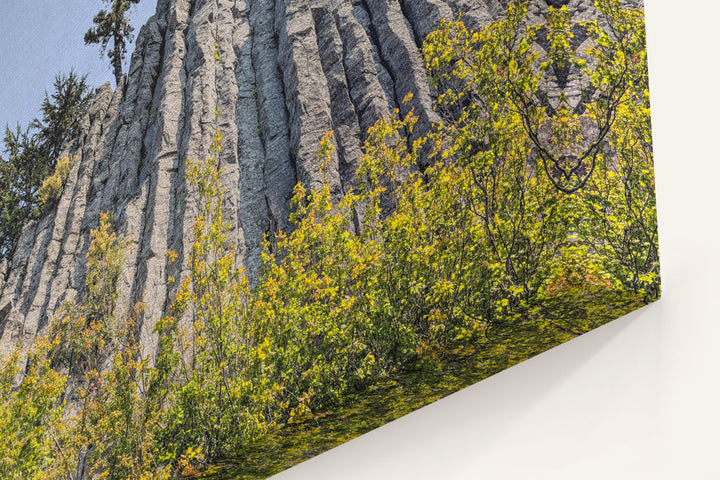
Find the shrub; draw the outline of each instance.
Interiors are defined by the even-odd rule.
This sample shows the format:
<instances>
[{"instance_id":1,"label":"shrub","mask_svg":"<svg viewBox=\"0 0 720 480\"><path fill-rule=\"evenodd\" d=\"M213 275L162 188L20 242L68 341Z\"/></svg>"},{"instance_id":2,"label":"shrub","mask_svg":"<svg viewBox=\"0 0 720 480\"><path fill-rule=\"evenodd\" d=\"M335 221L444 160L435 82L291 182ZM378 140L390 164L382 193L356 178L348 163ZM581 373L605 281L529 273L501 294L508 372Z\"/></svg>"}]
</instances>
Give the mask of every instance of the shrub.
<instances>
[{"instance_id":1,"label":"shrub","mask_svg":"<svg viewBox=\"0 0 720 480\"><path fill-rule=\"evenodd\" d=\"M44 180L38 191L38 215L44 213L54 206L59 200L64 188L65 184L73 165L74 157L68 156L64 156L59 159L55 167L54 173Z\"/></svg>"}]
</instances>

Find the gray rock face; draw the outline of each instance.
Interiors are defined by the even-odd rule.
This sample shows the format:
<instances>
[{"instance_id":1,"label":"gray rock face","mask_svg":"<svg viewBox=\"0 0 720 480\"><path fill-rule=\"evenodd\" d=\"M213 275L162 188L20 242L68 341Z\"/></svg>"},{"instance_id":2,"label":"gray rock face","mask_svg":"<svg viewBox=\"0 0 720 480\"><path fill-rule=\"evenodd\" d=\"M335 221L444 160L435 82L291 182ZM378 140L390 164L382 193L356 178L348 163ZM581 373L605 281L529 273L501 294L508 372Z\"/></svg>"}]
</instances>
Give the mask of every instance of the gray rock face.
<instances>
[{"instance_id":1,"label":"gray rock face","mask_svg":"<svg viewBox=\"0 0 720 480\"><path fill-rule=\"evenodd\" d=\"M367 128L399 107L404 114L412 107L419 118L417 132L422 133L438 118L432 108L433 98L418 47L442 18L453 18L462 12L466 23L476 28L501 17L508 0L159 0L156 13L139 32L127 79L114 93L109 85L101 86L84 125L84 136L68 149L77 157L58 205L41 219L26 226L12 262L0 265L0 357L21 341L27 349L36 336L45 332L54 313L64 301L83 295L89 231L97 225L101 211L114 212L118 232L128 241L117 313L127 313L140 299L147 303L140 337L146 355L154 352L158 341L152 331L174 294L166 279L183 275L184 261L169 265L165 254L172 249L186 259L197 200L185 184L185 158L204 159L217 128L223 139L221 158L227 195L225 206L248 278L258 278L263 235L288 227L289 199L297 180L316 187L322 179L317 154L320 139L327 130L335 130L336 148L328 173L334 195L339 198L351 185ZM569 7L584 19L594 9L592 0L569 0ZM532 0L530 19L541 18L553 1ZM407 92L415 95L408 106L401 103Z\"/></svg>"}]
</instances>

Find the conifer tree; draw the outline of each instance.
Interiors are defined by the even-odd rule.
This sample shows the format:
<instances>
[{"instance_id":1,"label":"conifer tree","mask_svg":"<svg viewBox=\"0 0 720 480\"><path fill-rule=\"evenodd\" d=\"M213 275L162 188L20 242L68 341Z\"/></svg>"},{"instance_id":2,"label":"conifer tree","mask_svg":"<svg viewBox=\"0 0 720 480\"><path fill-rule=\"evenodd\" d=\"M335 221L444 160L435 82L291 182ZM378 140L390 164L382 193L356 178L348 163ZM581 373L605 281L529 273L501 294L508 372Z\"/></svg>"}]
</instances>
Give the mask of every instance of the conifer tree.
<instances>
[{"instance_id":1,"label":"conifer tree","mask_svg":"<svg viewBox=\"0 0 720 480\"><path fill-rule=\"evenodd\" d=\"M24 225L36 210L39 200L38 191L44 180L52 174L67 142L79 136L81 132L81 125L92 99L92 94L86 82L86 75L80 76L73 71L68 74L56 74L53 93L46 95L41 107L42 119L34 119L25 130L18 124L14 130L6 126L3 140L5 157L0 156L0 258L10 257Z\"/></svg>"},{"instance_id":2,"label":"conifer tree","mask_svg":"<svg viewBox=\"0 0 720 480\"><path fill-rule=\"evenodd\" d=\"M83 119L90 105L93 96L86 81L87 75L79 75L72 69L67 75L63 74L56 75L53 86L54 90L52 94L46 93L41 107L42 115L42 122L35 120L31 126L39 128L39 138L44 155L53 164L57 161L65 145L70 141L80 136Z\"/></svg>"},{"instance_id":3,"label":"conifer tree","mask_svg":"<svg viewBox=\"0 0 720 480\"><path fill-rule=\"evenodd\" d=\"M128 20L127 13L132 4L137 4L141 0L102 0L109 5L109 10L102 9L95 16L93 20L95 26L87 31L84 38L86 44L101 44L101 55L106 51L111 40L113 45L108 52L117 85L119 85L123 75L122 68L122 62L127 51L126 42L132 40L133 29Z\"/></svg>"}]
</instances>

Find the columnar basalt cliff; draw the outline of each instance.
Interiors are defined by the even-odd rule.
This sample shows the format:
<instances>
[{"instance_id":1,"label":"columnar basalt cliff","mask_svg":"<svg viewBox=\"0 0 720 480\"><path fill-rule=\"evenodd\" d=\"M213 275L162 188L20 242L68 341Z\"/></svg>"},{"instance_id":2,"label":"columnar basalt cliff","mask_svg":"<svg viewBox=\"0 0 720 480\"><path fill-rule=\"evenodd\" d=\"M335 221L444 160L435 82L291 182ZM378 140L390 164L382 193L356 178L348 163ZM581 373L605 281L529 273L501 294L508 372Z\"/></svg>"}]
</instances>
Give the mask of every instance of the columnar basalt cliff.
<instances>
[{"instance_id":1,"label":"columnar basalt cliff","mask_svg":"<svg viewBox=\"0 0 720 480\"><path fill-rule=\"evenodd\" d=\"M505 0L159 0L156 13L139 32L127 79L114 92L109 85L100 87L85 123L84 136L68 147L77 157L58 205L41 219L26 226L11 263L0 265L0 357L21 340L27 347L37 335L46 330L54 312L66 300L83 295L86 254L90 230L96 226L101 212L113 211L118 231L129 242L120 287L119 309L124 312L141 299L146 303L140 338L146 353L153 353L157 341L152 331L174 293L168 286L168 276L182 277L183 262L169 263L165 254L172 249L185 258L191 241L191 228L197 201L185 184L185 159L206 157L217 128L221 134L227 213L249 279L258 277L263 236L287 227L290 195L297 180L314 187L322 179L317 154L320 139L327 130L335 130L336 153L327 172L335 197L350 189L366 132L375 121L398 108L404 113L412 108L419 117L418 132L426 131L438 118L433 109L433 95L418 47L443 18L456 18L459 13L470 27L480 27L504 15ZM550 5L568 4L578 21L593 15L593 0L532 0L529 18L541 21ZM578 31L574 48L583 48L584 36ZM412 102L404 106L402 99L413 92Z\"/></svg>"}]
</instances>

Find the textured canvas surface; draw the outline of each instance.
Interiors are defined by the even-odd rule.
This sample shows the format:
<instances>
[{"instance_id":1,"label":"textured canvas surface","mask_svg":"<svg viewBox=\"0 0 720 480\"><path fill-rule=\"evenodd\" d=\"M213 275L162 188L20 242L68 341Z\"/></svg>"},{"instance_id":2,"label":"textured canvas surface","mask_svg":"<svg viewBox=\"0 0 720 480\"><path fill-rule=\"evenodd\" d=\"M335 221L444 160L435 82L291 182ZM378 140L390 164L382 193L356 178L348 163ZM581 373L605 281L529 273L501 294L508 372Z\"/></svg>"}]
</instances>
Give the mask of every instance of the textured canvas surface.
<instances>
[{"instance_id":1,"label":"textured canvas surface","mask_svg":"<svg viewBox=\"0 0 720 480\"><path fill-rule=\"evenodd\" d=\"M0 267L0 352L2 356L0 428L8 439L0 472L10 478L34 478L31 473L119 478L203 477L210 478L265 478L659 298L660 284L644 20L641 1L597 0L547 1L415 0L249 1L159 0L156 13L139 32L129 70L115 91L109 84L98 88L78 137L68 143L57 162L58 192L26 226Z\"/></svg>"}]
</instances>

